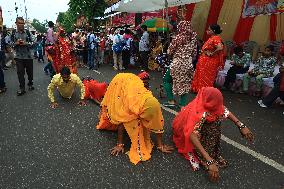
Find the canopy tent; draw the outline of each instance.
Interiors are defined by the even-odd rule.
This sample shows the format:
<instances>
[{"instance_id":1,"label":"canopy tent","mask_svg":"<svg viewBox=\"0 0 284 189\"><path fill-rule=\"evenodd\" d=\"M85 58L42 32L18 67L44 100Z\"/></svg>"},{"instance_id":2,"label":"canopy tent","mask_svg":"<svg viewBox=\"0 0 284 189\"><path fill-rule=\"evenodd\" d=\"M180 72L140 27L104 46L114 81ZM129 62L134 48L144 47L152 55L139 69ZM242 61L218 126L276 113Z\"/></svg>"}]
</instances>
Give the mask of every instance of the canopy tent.
<instances>
[{"instance_id":1,"label":"canopy tent","mask_svg":"<svg viewBox=\"0 0 284 189\"><path fill-rule=\"evenodd\" d=\"M139 13L155 11L169 7L173 7L187 4L196 3L204 0L123 0L119 2L118 8L113 11L116 11L132 13Z\"/></svg>"}]
</instances>

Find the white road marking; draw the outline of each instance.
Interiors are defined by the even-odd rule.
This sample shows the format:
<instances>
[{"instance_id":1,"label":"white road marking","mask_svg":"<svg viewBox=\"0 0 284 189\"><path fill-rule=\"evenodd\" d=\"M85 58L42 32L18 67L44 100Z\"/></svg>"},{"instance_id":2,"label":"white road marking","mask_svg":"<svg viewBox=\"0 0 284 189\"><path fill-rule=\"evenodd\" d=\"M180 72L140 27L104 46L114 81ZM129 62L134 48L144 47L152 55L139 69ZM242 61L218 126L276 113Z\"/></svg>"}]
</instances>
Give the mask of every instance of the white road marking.
<instances>
[{"instance_id":1,"label":"white road marking","mask_svg":"<svg viewBox=\"0 0 284 189\"><path fill-rule=\"evenodd\" d=\"M258 159L264 163L269 165L274 168L284 173L284 166L269 158L259 153L252 150L245 146L234 141L223 135L222 134L221 139L224 141L229 144L246 153L252 156L257 159ZM165 107L162 105L161 104L161 108L170 113L176 115L179 113L169 108Z\"/></svg>"},{"instance_id":2,"label":"white road marking","mask_svg":"<svg viewBox=\"0 0 284 189\"><path fill-rule=\"evenodd\" d=\"M96 70L92 70L95 72L99 74L100 74L102 73Z\"/></svg>"}]
</instances>

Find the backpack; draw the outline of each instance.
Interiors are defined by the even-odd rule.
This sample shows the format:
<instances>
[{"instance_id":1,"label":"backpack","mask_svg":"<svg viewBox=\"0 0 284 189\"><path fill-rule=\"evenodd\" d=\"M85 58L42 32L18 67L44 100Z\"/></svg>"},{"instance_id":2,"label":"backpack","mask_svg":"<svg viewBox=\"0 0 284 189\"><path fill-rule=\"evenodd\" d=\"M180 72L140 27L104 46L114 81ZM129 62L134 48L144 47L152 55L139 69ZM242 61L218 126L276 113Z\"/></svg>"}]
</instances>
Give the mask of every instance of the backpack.
<instances>
[{"instance_id":1,"label":"backpack","mask_svg":"<svg viewBox=\"0 0 284 189\"><path fill-rule=\"evenodd\" d=\"M120 36L118 34L119 42L113 45L113 51L118 54L119 53L121 53L123 49L123 41L122 41Z\"/></svg>"},{"instance_id":2,"label":"backpack","mask_svg":"<svg viewBox=\"0 0 284 189\"><path fill-rule=\"evenodd\" d=\"M87 40L87 45L88 49L91 49L91 45L95 43L95 42L94 38L93 41L90 41L90 36L93 34L89 34L91 35L88 35Z\"/></svg>"}]
</instances>

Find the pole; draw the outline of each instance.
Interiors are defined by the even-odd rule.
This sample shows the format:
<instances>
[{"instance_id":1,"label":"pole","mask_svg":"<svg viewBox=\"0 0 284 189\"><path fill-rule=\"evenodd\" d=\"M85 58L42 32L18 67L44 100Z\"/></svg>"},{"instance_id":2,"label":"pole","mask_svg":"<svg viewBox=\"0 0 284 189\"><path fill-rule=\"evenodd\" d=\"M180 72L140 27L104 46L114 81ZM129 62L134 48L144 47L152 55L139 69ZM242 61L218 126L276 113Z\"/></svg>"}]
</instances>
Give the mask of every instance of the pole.
<instances>
[{"instance_id":1,"label":"pole","mask_svg":"<svg viewBox=\"0 0 284 189\"><path fill-rule=\"evenodd\" d=\"M166 27L168 28L167 31L167 37L169 40L169 20L168 7L168 0L165 0L165 4L166 18L166 24L167 22Z\"/></svg>"},{"instance_id":2,"label":"pole","mask_svg":"<svg viewBox=\"0 0 284 189\"><path fill-rule=\"evenodd\" d=\"M166 21L169 22L168 8L168 2L169 1L165 0L165 5L166 17Z\"/></svg>"},{"instance_id":3,"label":"pole","mask_svg":"<svg viewBox=\"0 0 284 189\"><path fill-rule=\"evenodd\" d=\"M27 18L25 18L27 25L27 30L29 30L29 25L28 21L27 12L26 4L25 0L24 0L25 10L25 17Z\"/></svg>"}]
</instances>

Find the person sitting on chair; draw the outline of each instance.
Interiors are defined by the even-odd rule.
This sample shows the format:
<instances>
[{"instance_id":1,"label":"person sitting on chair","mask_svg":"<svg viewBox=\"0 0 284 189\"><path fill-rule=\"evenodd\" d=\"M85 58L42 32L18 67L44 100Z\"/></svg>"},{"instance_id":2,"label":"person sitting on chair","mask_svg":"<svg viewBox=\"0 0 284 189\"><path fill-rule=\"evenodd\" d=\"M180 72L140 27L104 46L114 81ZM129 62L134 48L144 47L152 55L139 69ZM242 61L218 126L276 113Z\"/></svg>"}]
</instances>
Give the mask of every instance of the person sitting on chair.
<instances>
[{"instance_id":1,"label":"person sitting on chair","mask_svg":"<svg viewBox=\"0 0 284 189\"><path fill-rule=\"evenodd\" d=\"M260 96L262 84L263 84L263 78L272 77L273 75L274 69L277 61L275 55L274 57L272 53L273 51L273 46L267 46L263 54L264 55L259 58L258 57L257 63L253 69L248 71L244 76L243 81L243 91L240 93L247 93L248 91L249 83L251 78L254 77L256 78L256 87L257 89L255 97L256 96Z\"/></svg>"},{"instance_id":2,"label":"person sitting on chair","mask_svg":"<svg viewBox=\"0 0 284 189\"><path fill-rule=\"evenodd\" d=\"M232 56L231 61L232 59L231 63L233 66L229 69L225 80L224 87L227 89L231 89L233 83L235 82L236 78L236 74L242 74L246 73L249 69L250 64L251 60L251 55L248 53L246 53L244 52L242 47L241 46L237 46L239 47L234 48L234 53Z\"/></svg>"}]
</instances>

